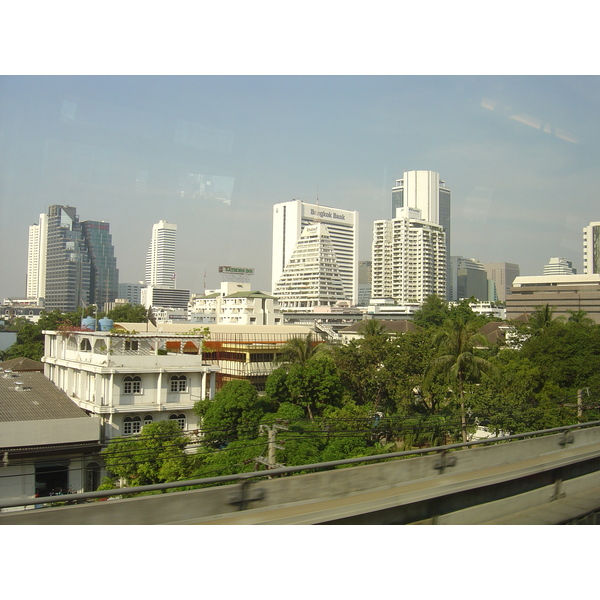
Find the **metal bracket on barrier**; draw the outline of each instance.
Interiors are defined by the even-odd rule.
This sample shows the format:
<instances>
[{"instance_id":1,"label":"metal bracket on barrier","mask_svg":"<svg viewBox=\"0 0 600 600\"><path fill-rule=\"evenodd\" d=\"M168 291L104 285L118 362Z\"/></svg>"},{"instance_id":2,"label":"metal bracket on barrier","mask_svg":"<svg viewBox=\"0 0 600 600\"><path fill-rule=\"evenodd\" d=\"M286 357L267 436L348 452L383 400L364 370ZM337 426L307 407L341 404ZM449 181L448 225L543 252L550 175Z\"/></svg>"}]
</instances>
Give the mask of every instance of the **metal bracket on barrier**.
<instances>
[{"instance_id":1,"label":"metal bracket on barrier","mask_svg":"<svg viewBox=\"0 0 600 600\"><path fill-rule=\"evenodd\" d=\"M442 474L447 467L451 467L456 465L457 459L456 455L448 453L447 451L442 451L438 459L435 463L434 468Z\"/></svg>"},{"instance_id":2,"label":"metal bracket on barrier","mask_svg":"<svg viewBox=\"0 0 600 600\"><path fill-rule=\"evenodd\" d=\"M246 480L242 482L239 490L229 494L229 504L235 505L239 505L238 510L242 511L247 508L247 504L254 501L258 501L264 499L265 493L263 489L254 488L250 489L251 484L255 482L250 480Z\"/></svg>"},{"instance_id":3,"label":"metal bracket on barrier","mask_svg":"<svg viewBox=\"0 0 600 600\"><path fill-rule=\"evenodd\" d=\"M572 433L567 431L560 437L559 444L561 447L565 447L569 444L575 443L574 442L574 437Z\"/></svg>"},{"instance_id":4,"label":"metal bracket on barrier","mask_svg":"<svg viewBox=\"0 0 600 600\"><path fill-rule=\"evenodd\" d=\"M559 478L555 480L554 488L554 492L549 501L553 501L566 497L566 493L562 490L562 478Z\"/></svg>"}]
</instances>

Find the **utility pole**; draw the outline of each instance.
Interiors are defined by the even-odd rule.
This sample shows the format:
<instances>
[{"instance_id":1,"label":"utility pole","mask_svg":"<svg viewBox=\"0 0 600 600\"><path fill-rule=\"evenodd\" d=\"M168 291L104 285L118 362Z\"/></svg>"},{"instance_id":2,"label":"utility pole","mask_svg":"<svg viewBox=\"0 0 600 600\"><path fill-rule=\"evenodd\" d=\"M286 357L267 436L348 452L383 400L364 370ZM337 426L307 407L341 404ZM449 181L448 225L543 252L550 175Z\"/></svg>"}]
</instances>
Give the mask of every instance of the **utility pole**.
<instances>
[{"instance_id":1,"label":"utility pole","mask_svg":"<svg viewBox=\"0 0 600 600\"><path fill-rule=\"evenodd\" d=\"M255 458L256 462L266 465L268 469L272 469L285 466L276 462L276 449L283 449L283 446L277 444L276 441L277 430L287 430L287 426L275 423L270 427L265 424L261 424L259 427L260 434L267 433L268 437L268 458L266 459L262 456Z\"/></svg>"},{"instance_id":2,"label":"utility pole","mask_svg":"<svg viewBox=\"0 0 600 600\"><path fill-rule=\"evenodd\" d=\"M584 388L582 389L578 389L577 392L577 413L578 421L579 423L583 422L583 413L582 392L586 391L589 397L589 388Z\"/></svg>"}]
</instances>

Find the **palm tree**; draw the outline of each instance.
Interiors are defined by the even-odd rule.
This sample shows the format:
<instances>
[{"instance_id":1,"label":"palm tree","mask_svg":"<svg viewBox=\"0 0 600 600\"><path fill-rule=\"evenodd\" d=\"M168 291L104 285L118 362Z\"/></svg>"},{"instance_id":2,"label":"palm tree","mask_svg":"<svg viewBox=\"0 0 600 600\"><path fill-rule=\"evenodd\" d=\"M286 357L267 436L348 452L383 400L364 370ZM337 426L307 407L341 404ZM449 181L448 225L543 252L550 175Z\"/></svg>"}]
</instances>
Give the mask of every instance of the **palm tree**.
<instances>
[{"instance_id":1,"label":"palm tree","mask_svg":"<svg viewBox=\"0 0 600 600\"><path fill-rule=\"evenodd\" d=\"M475 330L473 322L469 322L462 318L456 318L445 322L443 327L435 334L433 342L439 354L430 364L425 374L423 385L425 389L429 388L436 374L443 374L447 380L455 385L460 403L462 436L463 442L467 442L466 419L464 400L466 382L477 382L483 374L495 374L496 369L492 363L485 359L477 356L473 352L476 347L485 347L489 345L485 336Z\"/></svg>"},{"instance_id":2,"label":"palm tree","mask_svg":"<svg viewBox=\"0 0 600 600\"><path fill-rule=\"evenodd\" d=\"M531 331L533 335L539 335L543 333L557 321L554 316L555 307L548 304L536 306L527 324L527 328Z\"/></svg>"},{"instance_id":3,"label":"palm tree","mask_svg":"<svg viewBox=\"0 0 600 600\"><path fill-rule=\"evenodd\" d=\"M587 316L588 313L584 310L576 310L578 311L571 310L566 311L569 313L568 322L575 323L583 325L590 326L595 324L594 320Z\"/></svg>"},{"instance_id":4,"label":"palm tree","mask_svg":"<svg viewBox=\"0 0 600 600\"><path fill-rule=\"evenodd\" d=\"M385 326L379 321L375 319L369 319L361 322L359 326L358 330L365 338L370 337L387 337L387 331Z\"/></svg>"},{"instance_id":5,"label":"palm tree","mask_svg":"<svg viewBox=\"0 0 600 600\"><path fill-rule=\"evenodd\" d=\"M275 362L279 363L296 364L304 365L309 359L322 350L325 344L313 340L312 333L310 333L305 337L295 337L290 339L283 345L281 353L276 357Z\"/></svg>"}]
</instances>

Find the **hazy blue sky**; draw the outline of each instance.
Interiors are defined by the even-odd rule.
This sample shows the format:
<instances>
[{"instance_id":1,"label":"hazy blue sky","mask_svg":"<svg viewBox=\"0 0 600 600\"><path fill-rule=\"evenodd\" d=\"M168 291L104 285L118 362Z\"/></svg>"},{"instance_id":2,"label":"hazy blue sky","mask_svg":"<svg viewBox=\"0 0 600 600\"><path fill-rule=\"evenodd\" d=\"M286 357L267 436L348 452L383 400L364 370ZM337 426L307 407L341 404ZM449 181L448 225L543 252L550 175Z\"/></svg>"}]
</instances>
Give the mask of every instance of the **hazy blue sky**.
<instances>
[{"instance_id":1,"label":"hazy blue sky","mask_svg":"<svg viewBox=\"0 0 600 600\"><path fill-rule=\"evenodd\" d=\"M391 217L391 187L406 169L436 170L452 191L452 253L490 262L518 262L522 274L540 274L551 256L567 257L582 273L582 227L600 217L600 78L593 76L6 76L0 77L0 250L2 258L0 298L25 295L28 226L51 204L75 205L81 220L102 220L110 222L121 282L141 281L152 224L163 219L177 224L177 286L201 292L205 273L208 288L219 285L218 265L254 267L253 287L270 292L272 204L295 198L360 212L360 259L369 260L373 220Z\"/></svg>"}]
</instances>

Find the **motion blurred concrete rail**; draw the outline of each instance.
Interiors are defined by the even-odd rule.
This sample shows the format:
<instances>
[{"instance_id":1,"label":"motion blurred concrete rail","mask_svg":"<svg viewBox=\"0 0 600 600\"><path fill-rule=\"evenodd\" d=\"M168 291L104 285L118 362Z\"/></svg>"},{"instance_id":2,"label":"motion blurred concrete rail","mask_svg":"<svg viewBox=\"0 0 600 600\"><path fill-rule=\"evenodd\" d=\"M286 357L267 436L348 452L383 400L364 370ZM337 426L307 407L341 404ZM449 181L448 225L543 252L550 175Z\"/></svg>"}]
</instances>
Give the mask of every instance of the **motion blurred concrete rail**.
<instances>
[{"instance_id":1,"label":"motion blurred concrete rail","mask_svg":"<svg viewBox=\"0 0 600 600\"><path fill-rule=\"evenodd\" d=\"M516 436L496 440L426 449L423 455L410 457L410 452L394 454L384 462L331 470L333 465L353 461L341 461L271 471L272 479L265 479L267 472L185 482L190 484L231 481L230 485L68 506L5 512L7 508L19 506L17 502L0 502L0 524L291 524L551 524L596 521L588 516L600 509L600 422L531 433L537 437ZM101 496L101 491L62 497L83 500ZM289 476L283 475L308 468L329 470ZM181 483L144 488L181 487Z\"/></svg>"}]
</instances>

